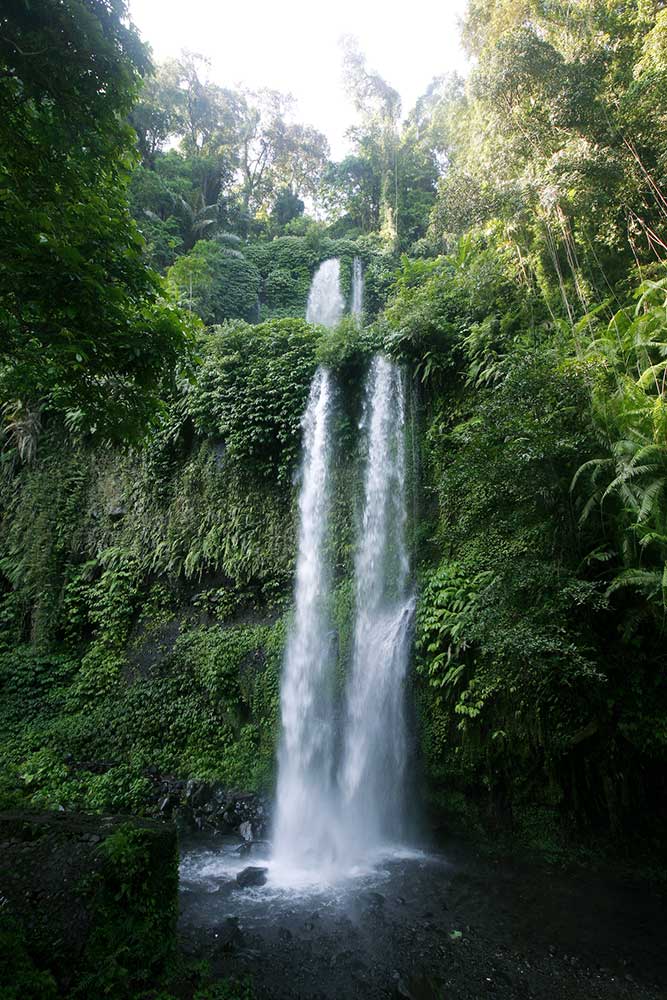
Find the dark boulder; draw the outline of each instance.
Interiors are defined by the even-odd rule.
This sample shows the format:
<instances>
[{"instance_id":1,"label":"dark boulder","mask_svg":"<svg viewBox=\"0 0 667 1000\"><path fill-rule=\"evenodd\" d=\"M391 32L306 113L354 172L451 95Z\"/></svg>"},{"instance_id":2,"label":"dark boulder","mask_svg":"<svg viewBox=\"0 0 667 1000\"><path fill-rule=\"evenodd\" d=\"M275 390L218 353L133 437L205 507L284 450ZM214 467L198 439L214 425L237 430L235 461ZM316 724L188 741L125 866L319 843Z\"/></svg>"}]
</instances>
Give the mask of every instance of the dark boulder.
<instances>
[{"instance_id":1,"label":"dark boulder","mask_svg":"<svg viewBox=\"0 0 667 1000\"><path fill-rule=\"evenodd\" d=\"M258 794L241 792L229 789L216 782L208 782L191 779L186 783L180 780L163 776L154 782L156 811L171 816L181 829L199 831L214 835L236 833L248 842L263 838L269 830L269 809L268 800Z\"/></svg>"},{"instance_id":2,"label":"dark boulder","mask_svg":"<svg viewBox=\"0 0 667 1000\"><path fill-rule=\"evenodd\" d=\"M261 886L265 884L267 880L267 875L268 869L264 867L249 866L244 869L237 875L236 880L239 886L243 888L257 886Z\"/></svg>"}]
</instances>

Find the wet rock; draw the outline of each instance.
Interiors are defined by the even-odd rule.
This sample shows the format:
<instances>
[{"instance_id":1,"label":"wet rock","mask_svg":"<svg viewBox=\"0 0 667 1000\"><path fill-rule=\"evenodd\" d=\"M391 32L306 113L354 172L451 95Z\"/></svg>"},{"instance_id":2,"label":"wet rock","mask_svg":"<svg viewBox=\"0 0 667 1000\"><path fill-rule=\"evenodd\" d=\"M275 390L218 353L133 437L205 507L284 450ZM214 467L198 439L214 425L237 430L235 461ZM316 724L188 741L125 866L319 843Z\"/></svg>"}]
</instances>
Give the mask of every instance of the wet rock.
<instances>
[{"instance_id":1,"label":"wet rock","mask_svg":"<svg viewBox=\"0 0 667 1000\"><path fill-rule=\"evenodd\" d=\"M399 977L398 981L396 982L395 993L396 1000L413 1000L412 994L403 978Z\"/></svg>"},{"instance_id":2,"label":"wet rock","mask_svg":"<svg viewBox=\"0 0 667 1000\"><path fill-rule=\"evenodd\" d=\"M305 920L304 926L307 931L313 931L320 919L319 913L314 911L306 921Z\"/></svg>"},{"instance_id":3,"label":"wet rock","mask_svg":"<svg viewBox=\"0 0 667 1000\"><path fill-rule=\"evenodd\" d=\"M399 977L396 983L395 992L394 996L400 1000L431 1000L435 997L445 1000L441 984L433 980L430 976L416 975L407 978Z\"/></svg>"},{"instance_id":4,"label":"wet rock","mask_svg":"<svg viewBox=\"0 0 667 1000\"><path fill-rule=\"evenodd\" d=\"M213 788L206 784L199 784L191 788L190 800L191 806L195 809L205 808L210 805L213 794Z\"/></svg>"},{"instance_id":5,"label":"wet rock","mask_svg":"<svg viewBox=\"0 0 667 1000\"><path fill-rule=\"evenodd\" d=\"M159 811L162 816L170 817L175 808L178 804L178 799L170 793L162 798L159 805Z\"/></svg>"},{"instance_id":6,"label":"wet rock","mask_svg":"<svg viewBox=\"0 0 667 1000\"><path fill-rule=\"evenodd\" d=\"M265 884L267 880L267 875L268 869L264 867L248 866L239 873L236 878L238 885L243 888L255 886L261 886Z\"/></svg>"},{"instance_id":7,"label":"wet rock","mask_svg":"<svg viewBox=\"0 0 667 1000\"><path fill-rule=\"evenodd\" d=\"M243 946L244 942L244 938L240 928L237 917L228 917L216 933L216 943L218 948L224 952L230 952Z\"/></svg>"},{"instance_id":8,"label":"wet rock","mask_svg":"<svg viewBox=\"0 0 667 1000\"><path fill-rule=\"evenodd\" d=\"M154 788L155 814L172 817L182 830L195 830L215 835L222 834L239 833L245 840L252 841L260 839L265 835L270 825L270 813L268 801L257 794L233 791L216 782L208 782L191 779L187 781L154 773L148 775Z\"/></svg>"},{"instance_id":9,"label":"wet rock","mask_svg":"<svg viewBox=\"0 0 667 1000\"><path fill-rule=\"evenodd\" d=\"M375 892L364 893L363 900L366 904L363 913L365 918L378 923L385 923L385 898L381 893Z\"/></svg>"},{"instance_id":10,"label":"wet rock","mask_svg":"<svg viewBox=\"0 0 667 1000\"><path fill-rule=\"evenodd\" d=\"M283 943L287 943L292 940L292 933L289 929L285 927L281 927L278 931L278 937Z\"/></svg>"},{"instance_id":11,"label":"wet rock","mask_svg":"<svg viewBox=\"0 0 667 1000\"><path fill-rule=\"evenodd\" d=\"M347 916L343 915L336 920L337 934L350 938L356 937L357 932L351 919Z\"/></svg>"}]
</instances>

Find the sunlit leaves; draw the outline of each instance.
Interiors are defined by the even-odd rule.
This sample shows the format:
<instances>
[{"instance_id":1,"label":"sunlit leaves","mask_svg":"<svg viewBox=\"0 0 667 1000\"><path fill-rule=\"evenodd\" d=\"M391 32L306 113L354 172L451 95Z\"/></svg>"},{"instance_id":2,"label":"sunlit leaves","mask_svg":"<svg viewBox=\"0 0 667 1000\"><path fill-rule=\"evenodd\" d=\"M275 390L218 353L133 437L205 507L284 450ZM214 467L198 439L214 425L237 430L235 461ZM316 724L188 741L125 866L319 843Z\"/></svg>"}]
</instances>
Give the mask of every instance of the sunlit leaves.
<instances>
[{"instance_id":1,"label":"sunlit leaves","mask_svg":"<svg viewBox=\"0 0 667 1000\"><path fill-rule=\"evenodd\" d=\"M607 454L580 467L573 482L573 490L582 491L588 488L588 499L581 516L586 522L596 514L602 517L617 540L621 567L610 584L610 593L622 588L636 588L662 613L667 592L662 583L667 551L667 280L644 282L637 291L637 307L621 309L604 328L596 331L586 348L586 354L600 366L601 372L593 394L594 412Z\"/></svg>"}]
</instances>

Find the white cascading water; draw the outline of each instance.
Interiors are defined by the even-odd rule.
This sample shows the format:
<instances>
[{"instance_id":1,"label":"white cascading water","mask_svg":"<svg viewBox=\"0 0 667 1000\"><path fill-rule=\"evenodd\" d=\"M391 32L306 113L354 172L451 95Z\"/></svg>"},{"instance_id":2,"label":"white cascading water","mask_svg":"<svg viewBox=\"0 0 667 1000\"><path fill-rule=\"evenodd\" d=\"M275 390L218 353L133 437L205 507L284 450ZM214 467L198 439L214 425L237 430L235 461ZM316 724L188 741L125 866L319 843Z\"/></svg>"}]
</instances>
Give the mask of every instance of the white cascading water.
<instances>
[{"instance_id":1,"label":"white cascading water","mask_svg":"<svg viewBox=\"0 0 667 1000\"><path fill-rule=\"evenodd\" d=\"M319 324L330 328L335 327L341 320L345 306L340 285L340 261L336 258L331 258L321 264L314 276L309 293L306 312L306 318L308 322Z\"/></svg>"},{"instance_id":2,"label":"white cascading water","mask_svg":"<svg viewBox=\"0 0 667 1000\"><path fill-rule=\"evenodd\" d=\"M274 830L274 864L287 870L323 863L332 855L332 838L337 822L333 773L335 753L333 674L335 661L330 616L331 581L326 551L326 539L330 520L331 438L332 385L330 372L319 368L312 383L303 421L303 445L293 623L287 641L281 684L281 741L279 753L276 820ZM309 293L306 318L310 322L330 327L340 322L345 304L340 290L340 261L332 258L322 263L315 275Z\"/></svg>"},{"instance_id":3,"label":"white cascading water","mask_svg":"<svg viewBox=\"0 0 667 1000\"><path fill-rule=\"evenodd\" d=\"M329 612L330 594L330 577L325 548L330 509L330 421L332 401L331 378L328 371L319 369L313 381L303 421L304 438L293 622L287 641L282 674L281 703L282 736L279 757L276 822L274 832L274 861L289 868L322 861L329 855L332 826L336 821L333 790L334 726L333 665L335 661Z\"/></svg>"},{"instance_id":4,"label":"white cascading water","mask_svg":"<svg viewBox=\"0 0 667 1000\"><path fill-rule=\"evenodd\" d=\"M281 684L281 734L272 873L272 880L296 883L308 870L318 878L337 877L366 855L400 836L406 751L404 696L414 602L409 590L409 562L406 532L404 389L399 369L379 355L373 360L367 381L365 406L366 456L364 508L356 555L356 614L352 660L343 733L336 733L335 652L330 612L331 578L326 551L331 509L332 445L332 379L327 369L319 369L313 380L303 421L303 449L293 623L287 641ZM325 260L315 275L308 299L307 320L331 327L341 320L344 304L340 289L339 260ZM361 265L353 270L353 304L361 311Z\"/></svg>"},{"instance_id":5,"label":"white cascading water","mask_svg":"<svg viewBox=\"0 0 667 1000\"><path fill-rule=\"evenodd\" d=\"M351 672L347 690L347 705L341 778L342 811L347 827L346 841L372 849L400 838L405 813L404 792L407 751L405 707L405 682L409 662L415 599L410 587L410 565L407 534L405 419L404 385L400 370L383 356L373 358L367 382L364 422L367 448L363 512L355 560L356 612Z\"/></svg>"},{"instance_id":6,"label":"white cascading water","mask_svg":"<svg viewBox=\"0 0 667 1000\"><path fill-rule=\"evenodd\" d=\"M355 257L353 261L351 304L350 311L352 316L360 323L363 310L363 277L362 264L360 258Z\"/></svg>"}]
</instances>

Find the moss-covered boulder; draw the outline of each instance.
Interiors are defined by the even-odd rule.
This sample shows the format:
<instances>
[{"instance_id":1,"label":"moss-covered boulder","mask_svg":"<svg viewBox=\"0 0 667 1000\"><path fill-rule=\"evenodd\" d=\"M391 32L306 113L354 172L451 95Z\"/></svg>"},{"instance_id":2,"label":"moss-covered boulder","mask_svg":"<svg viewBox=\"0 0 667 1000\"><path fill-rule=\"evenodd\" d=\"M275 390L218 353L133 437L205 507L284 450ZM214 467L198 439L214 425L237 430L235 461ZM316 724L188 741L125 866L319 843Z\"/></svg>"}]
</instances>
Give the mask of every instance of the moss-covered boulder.
<instances>
[{"instance_id":1,"label":"moss-covered boulder","mask_svg":"<svg viewBox=\"0 0 667 1000\"><path fill-rule=\"evenodd\" d=\"M173 825L119 817L99 817L65 813L0 812L0 1000L36 995L46 997L65 994L73 1000L101 996L122 999L156 978L174 950L177 911L178 859L176 833Z\"/></svg>"}]
</instances>

